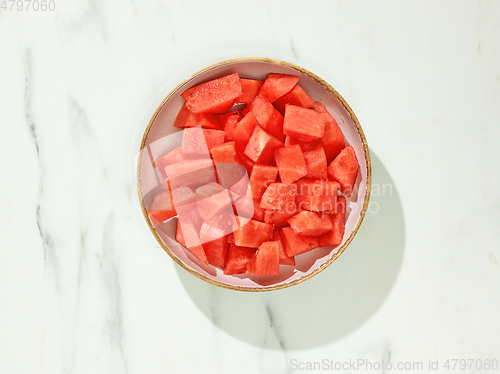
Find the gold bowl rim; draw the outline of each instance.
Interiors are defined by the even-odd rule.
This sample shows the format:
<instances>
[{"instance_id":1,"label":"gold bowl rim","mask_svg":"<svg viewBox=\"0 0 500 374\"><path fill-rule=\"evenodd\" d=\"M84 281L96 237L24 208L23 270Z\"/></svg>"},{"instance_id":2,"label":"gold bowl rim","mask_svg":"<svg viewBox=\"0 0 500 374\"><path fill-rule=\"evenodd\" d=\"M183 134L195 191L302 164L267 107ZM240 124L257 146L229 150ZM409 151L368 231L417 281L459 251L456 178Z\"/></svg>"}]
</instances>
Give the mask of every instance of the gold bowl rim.
<instances>
[{"instance_id":1,"label":"gold bowl rim","mask_svg":"<svg viewBox=\"0 0 500 374\"><path fill-rule=\"evenodd\" d=\"M368 145L363 131L358 119L349 105L341 95L327 82L315 74L295 64L273 58L257 57L244 57L226 60L210 65L186 78L173 89L168 94L157 108L150 120L142 138L137 165L137 172L136 176L139 201L143 215L153 235L164 250L175 262L188 272L209 283L224 288L234 290L252 292L259 292L270 291L287 288L303 282L316 275L330 265L342 254L352 241L354 237L357 233L367 211L371 190L371 162ZM160 237L151 221L147 210L143 203L142 192L142 182L141 177L143 152L145 148L146 141L152 126L164 106L173 95L184 86L195 78L207 72L219 67L242 62L261 62L282 65L294 69L318 82L337 98L342 104L349 114L356 127L362 143L367 171L366 191L362 209L356 225L348 238L342 246L338 249L336 253L318 268L292 281L269 286L253 287L236 286L212 279L192 269L179 259L168 247Z\"/></svg>"}]
</instances>

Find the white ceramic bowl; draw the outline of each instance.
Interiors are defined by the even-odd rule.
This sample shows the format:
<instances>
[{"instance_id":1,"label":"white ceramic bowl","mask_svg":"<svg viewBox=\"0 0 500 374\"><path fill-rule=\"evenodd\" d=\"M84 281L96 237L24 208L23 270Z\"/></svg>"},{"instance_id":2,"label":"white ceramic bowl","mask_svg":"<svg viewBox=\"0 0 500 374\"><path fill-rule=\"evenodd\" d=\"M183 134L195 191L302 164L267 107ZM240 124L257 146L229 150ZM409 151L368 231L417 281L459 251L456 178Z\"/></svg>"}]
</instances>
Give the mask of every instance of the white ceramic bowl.
<instances>
[{"instance_id":1,"label":"white ceramic bowl","mask_svg":"<svg viewBox=\"0 0 500 374\"><path fill-rule=\"evenodd\" d=\"M153 115L144 133L140 148L137 172L138 193L143 214L152 233L165 251L182 267L194 275L212 284L231 289L245 291L262 291L273 290L292 286L308 279L327 267L341 255L357 233L368 206L371 183L371 166L368 146L361 127L353 111L342 97L332 86L316 75L298 66L280 60L252 57L224 61L210 66L185 79L163 100ZM263 79L271 72L297 75L301 77L298 83L315 101L320 100L336 120L344 134L347 143L354 148L359 165L359 170L353 195L347 198L347 216L343 242L339 246L318 248L295 257L296 267L280 264L280 275L274 276L225 275L222 270L202 263L175 241L176 218L155 227L151 221L147 209L150 205L155 194L161 192L162 177L155 171L152 161L178 146L180 141L181 129L173 127L173 122L184 100L180 95L184 90L201 83L232 73L238 73L241 78Z\"/></svg>"}]
</instances>

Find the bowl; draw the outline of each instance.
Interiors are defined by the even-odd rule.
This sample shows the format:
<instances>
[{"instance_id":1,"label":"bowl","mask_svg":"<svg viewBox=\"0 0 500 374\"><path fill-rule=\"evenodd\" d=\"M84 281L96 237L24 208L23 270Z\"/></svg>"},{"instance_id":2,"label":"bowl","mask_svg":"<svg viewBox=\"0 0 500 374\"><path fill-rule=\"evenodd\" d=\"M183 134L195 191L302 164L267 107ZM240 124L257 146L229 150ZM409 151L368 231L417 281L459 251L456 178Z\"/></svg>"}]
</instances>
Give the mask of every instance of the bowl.
<instances>
[{"instance_id":1,"label":"bowl","mask_svg":"<svg viewBox=\"0 0 500 374\"><path fill-rule=\"evenodd\" d=\"M218 286L239 291L267 291L281 289L298 284L317 274L335 261L344 252L355 236L362 222L368 206L371 184L371 166L368 146L361 126L354 112L340 94L327 82L304 68L287 62L274 59L249 57L223 61L209 66L185 79L170 92L160 104L152 116L146 128L142 139L137 166L137 184L140 203L143 214L151 232L165 252L178 264L187 271L205 281ZM295 257L296 267L281 265L279 276L224 275L222 270L205 264L200 261L175 240L176 222L175 218L155 226L149 217L148 210L154 196L162 191L161 185L163 178L156 171L153 165L154 160L177 147L181 138L182 130L172 126L174 120L184 101L180 94L187 89L201 83L233 73L238 73L241 78L265 79L269 72L297 75L301 77L298 83L315 101L320 100L336 120L345 136L346 143L354 148L359 165L356 185L351 196L347 198L345 234L342 242L339 246L318 248Z\"/></svg>"}]
</instances>

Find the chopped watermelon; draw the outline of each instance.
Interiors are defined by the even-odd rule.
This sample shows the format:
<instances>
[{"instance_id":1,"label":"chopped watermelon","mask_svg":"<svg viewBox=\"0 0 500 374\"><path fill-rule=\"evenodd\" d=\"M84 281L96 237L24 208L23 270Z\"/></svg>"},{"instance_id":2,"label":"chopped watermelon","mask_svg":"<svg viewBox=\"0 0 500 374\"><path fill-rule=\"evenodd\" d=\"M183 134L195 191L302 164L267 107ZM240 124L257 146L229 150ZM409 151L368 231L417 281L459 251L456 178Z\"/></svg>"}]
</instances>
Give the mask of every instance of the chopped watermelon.
<instances>
[{"instance_id":1,"label":"chopped watermelon","mask_svg":"<svg viewBox=\"0 0 500 374\"><path fill-rule=\"evenodd\" d=\"M328 212L334 210L336 206L337 191L339 186L338 182L327 180L321 180L304 178L296 182L297 193L296 200L297 205L300 210L308 210L318 212Z\"/></svg>"},{"instance_id":2,"label":"chopped watermelon","mask_svg":"<svg viewBox=\"0 0 500 374\"><path fill-rule=\"evenodd\" d=\"M252 170L249 181L253 199L257 199L260 201L263 194L266 189L271 183L275 182L277 177L278 171L277 167L261 164L255 164Z\"/></svg>"},{"instance_id":3,"label":"chopped watermelon","mask_svg":"<svg viewBox=\"0 0 500 374\"><path fill-rule=\"evenodd\" d=\"M292 75L283 74L277 73L269 73L266 78L262 87L259 93L264 99L271 103L285 94L291 90L296 84L299 81L300 77Z\"/></svg>"},{"instance_id":4,"label":"chopped watermelon","mask_svg":"<svg viewBox=\"0 0 500 374\"><path fill-rule=\"evenodd\" d=\"M284 147L276 150L274 154L280 177L281 181L286 184L290 184L303 177L307 174L307 169L306 162L303 155L302 151L299 145L292 145L294 146Z\"/></svg>"},{"instance_id":5,"label":"chopped watermelon","mask_svg":"<svg viewBox=\"0 0 500 374\"><path fill-rule=\"evenodd\" d=\"M285 112L283 129L284 135L289 135L297 139L297 140L306 142L321 139L324 134L326 122L325 116L314 110L292 105L286 105Z\"/></svg>"},{"instance_id":6,"label":"chopped watermelon","mask_svg":"<svg viewBox=\"0 0 500 374\"><path fill-rule=\"evenodd\" d=\"M326 215L321 215L317 213L308 211L302 211L296 215L292 217L288 221L290 226L296 234L299 234L311 236L319 236L324 234L332 230L332 223L330 217Z\"/></svg>"},{"instance_id":7,"label":"chopped watermelon","mask_svg":"<svg viewBox=\"0 0 500 374\"><path fill-rule=\"evenodd\" d=\"M273 105L280 113L285 114L285 108L286 104L298 106L306 108L311 108L316 104L311 98L299 85L295 85L292 90L282 96L272 103Z\"/></svg>"},{"instance_id":8,"label":"chopped watermelon","mask_svg":"<svg viewBox=\"0 0 500 374\"><path fill-rule=\"evenodd\" d=\"M228 220L227 216L216 219L205 221L201 227L200 232L200 239L203 244L203 248L207 257L209 264L224 269L228 246L227 238L228 228Z\"/></svg>"},{"instance_id":9,"label":"chopped watermelon","mask_svg":"<svg viewBox=\"0 0 500 374\"><path fill-rule=\"evenodd\" d=\"M243 92L241 96L237 98L237 102L247 104L251 103L256 96L259 92L264 82L263 80L257 80L240 78L240 83L242 88L242 92Z\"/></svg>"},{"instance_id":10,"label":"chopped watermelon","mask_svg":"<svg viewBox=\"0 0 500 374\"><path fill-rule=\"evenodd\" d=\"M295 266L295 261L294 257L289 257L286 253L281 239L280 232L276 230L273 237L273 241L278 241L279 243L279 264L286 265L290 265Z\"/></svg>"},{"instance_id":11,"label":"chopped watermelon","mask_svg":"<svg viewBox=\"0 0 500 374\"><path fill-rule=\"evenodd\" d=\"M283 132L283 128L284 118L282 114L274 108L272 104L261 97L257 96L254 100L251 105L251 109L253 114L262 128L271 135L275 137L282 142L286 141L285 140L285 136Z\"/></svg>"},{"instance_id":12,"label":"chopped watermelon","mask_svg":"<svg viewBox=\"0 0 500 374\"><path fill-rule=\"evenodd\" d=\"M285 145L277 139L271 135L267 133L260 127L256 126L243 153L247 156L253 161L257 163L269 163L272 159L275 151Z\"/></svg>"},{"instance_id":13,"label":"chopped watermelon","mask_svg":"<svg viewBox=\"0 0 500 374\"><path fill-rule=\"evenodd\" d=\"M260 203L260 207L264 209L281 209L286 206L291 202L295 202L296 190L296 185L293 184L289 185L282 183L271 183L264 193Z\"/></svg>"},{"instance_id":14,"label":"chopped watermelon","mask_svg":"<svg viewBox=\"0 0 500 374\"><path fill-rule=\"evenodd\" d=\"M203 129L200 127L194 127L192 128L188 128L183 131L182 146L182 153L190 157L209 157L209 150L215 146L223 144L225 135L224 131L208 129Z\"/></svg>"},{"instance_id":15,"label":"chopped watermelon","mask_svg":"<svg viewBox=\"0 0 500 374\"><path fill-rule=\"evenodd\" d=\"M225 133L225 142L233 140L233 133L238 123L242 118L242 114L238 111L234 111L229 113L219 114L218 116L221 126Z\"/></svg>"},{"instance_id":16,"label":"chopped watermelon","mask_svg":"<svg viewBox=\"0 0 500 374\"><path fill-rule=\"evenodd\" d=\"M165 192L158 194L154 197L153 201L149 210L149 214L158 224L168 219L173 217L177 214L174 208L171 195L170 190L165 191Z\"/></svg>"},{"instance_id":17,"label":"chopped watermelon","mask_svg":"<svg viewBox=\"0 0 500 374\"><path fill-rule=\"evenodd\" d=\"M182 186L175 188L172 192L172 201L175 209L178 213L187 209L189 209L190 204L196 201L196 195L194 191L190 188L186 186Z\"/></svg>"},{"instance_id":18,"label":"chopped watermelon","mask_svg":"<svg viewBox=\"0 0 500 374\"><path fill-rule=\"evenodd\" d=\"M221 78L215 79L199 85L194 88L186 99L186 107L193 113L223 113L229 111L238 97L242 95L242 90L238 74L234 73Z\"/></svg>"},{"instance_id":19,"label":"chopped watermelon","mask_svg":"<svg viewBox=\"0 0 500 374\"><path fill-rule=\"evenodd\" d=\"M307 172L306 177L308 178L327 179L327 160L325 152L322 145L317 145L316 147L308 151L305 151L303 155L306 163L307 168Z\"/></svg>"},{"instance_id":20,"label":"chopped watermelon","mask_svg":"<svg viewBox=\"0 0 500 374\"><path fill-rule=\"evenodd\" d=\"M332 161L328 167L328 174L334 179L339 182L340 186L340 190L347 196L351 195L353 190L359 166L356 157L355 152L352 146L350 146L343 149L339 155Z\"/></svg>"},{"instance_id":21,"label":"chopped watermelon","mask_svg":"<svg viewBox=\"0 0 500 374\"><path fill-rule=\"evenodd\" d=\"M344 196L339 196L337 203L337 209L335 213L329 216L330 220L331 218L332 229L330 232L326 233L319 237L319 246L323 247L328 246L336 246L341 244L343 239L345 227L346 200Z\"/></svg>"},{"instance_id":22,"label":"chopped watermelon","mask_svg":"<svg viewBox=\"0 0 500 374\"><path fill-rule=\"evenodd\" d=\"M295 233L291 227L284 227L280 232L281 237L286 253L290 257L295 256L309 251L318 247L318 236L308 236Z\"/></svg>"},{"instance_id":23,"label":"chopped watermelon","mask_svg":"<svg viewBox=\"0 0 500 374\"><path fill-rule=\"evenodd\" d=\"M268 241L261 244L250 261L247 266L247 273L251 274L268 276L275 275L279 275L279 252L280 242L276 241Z\"/></svg>"},{"instance_id":24,"label":"chopped watermelon","mask_svg":"<svg viewBox=\"0 0 500 374\"><path fill-rule=\"evenodd\" d=\"M263 243L270 240L273 235L273 226L265 223L253 220L249 220L248 222L238 229L233 232L235 240L235 245L246 247L257 248Z\"/></svg>"},{"instance_id":25,"label":"chopped watermelon","mask_svg":"<svg viewBox=\"0 0 500 374\"><path fill-rule=\"evenodd\" d=\"M217 116L213 114L197 114L190 112L184 103L176 117L173 126L179 128L189 128L199 126L203 128L210 129L215 129L219 130L222 129L219 120Z\"/></svg>"},{"instance_id":26,"label":"chopped watermelon","mask_svg":"<svg viewBox=\"0 0 500 374\"><path fill-rule=\"evenodd\" d=\"M231 194L229 190L224 190L207 198L197 199L196 204L201 217L207 220L211 219L212 217L225 211L226 210L232 210L231 206L232 204Z\"/></svg>"},{"instance_id":27,"label":"chopped watermelon","mask_svg":"<svg viewBox=\"0 0 500 374\"><path fill-rule=\"evenodd\" d=\"M284 227L289 226L288 219L299 213L299 209L298 209L295 201L290 201L285 205L279 209L274 210L273 215L273 222L276 228L280 229Z\"/></svg>"},{"instance_id":28,"label":"chopped watermelon","mask_svg":"<svg viewBox=\"0 0 500 374\"><path fill-rule=\"evenodd\" d=\"M242 247L238 246L234 244L229 244L227 254L226 263L224 269L224 274L228 275L246 273L247 265L251 260L256 251L256 248Z\"/></svg>"},{"instance_id":29,"label":"chopped watermelon","mask_svg":"<svg viewBox=\"0 0 500 374\"><path fill-rule=\"evenodd\" d=\"M345 141L344 136L341 130L336 121L330 114L322 103L318 101L315 105L313 109L325 115L326 121L325 128L325 132L322 139L320 140L324 148L326 155L328 164L343 150L345 146Z\"/></svg>"},{"instance_id":30,"label":"chopped watermelon","mask_svg":"<svg viewBox=\"0 0 500 374\"><path fill-rule=\"evenodd\" d=\"M199 259L208 265L208 261L204 250L197 230L189 214L179 214L178 221L176 236L176 240L183 245Z\"/></svg>"},{"instance_id":31,"label":"chopped watermelon","mask_svg":"<svg viewBox=\"0 0 500 374\"><path fill-rule=\"evenodd\" d=\"M237 200L234 204L235 213L239 216L250 218L258 221L262 221L264 217L264 209L260 208L259 204L260 200L253 200L250 190L246 195Z\"/></svg>"},{"instance_id":32,"label":"chopped watermelon","mask_svg":"<svg viewBox=\"0 0 500 374\"><path fill-rule=\"evenodd\" d=\"M236 152L235 143L231 141L213 147L210 149L210 153L215 163L239 163L239 159Z\"/></svg>"},{"instance_id":33,"label":"chopped watermelon","mask_svg":"<svg viewBox=\"0 0 500 374\"><path fill-rule=\"evenodd\" d=\"M173 163L179 162L184 160L189 159L189 157L182 153L182 149L183 148L179 147L172 151L162 156L155 161L154 160L153 166L155 166L158 170L162 176L166 178L165 167L166 166Z\"/></svg>"},{"instance_id":34,"label":"chopped watermelon","mask_svg":"<svg viewBox=\"0 0 500 374\"><path fill-rule=\"evenodd\" d=\"M174 188L182 186L197 186L216 181L214 167L211 159L196 159L194 160L187 160L168 165L165 167L165 171L169 180L171 186Z\"/></svg>"},{"instance_id":35,"label":"chopped watermelon","mask_svg":"<svg viewBox=\"0 0 500 374\"><path fill-rule=\"evenodd\" d=\"M321 144L321 140L316 140L309 142L303 142L296 139L288 135L286 135L285 142L285 147L286 147L298 144L301 148L303 152L309 151L310 150L316 147Z\"/></svg>"},{"instance_id":36,"label":"chopped watermelon","mask_svg":"<svg viewBox=\"0 0 500 374\"><path fill-rule=\"evenodd\" d=\"M258 125L258 122L254 115L250 112L239 122L236 128L233 133L233 139L235 143L236 150L242 155L248 142L251 137L255 127Z\"/></svg>"}]
</instances>

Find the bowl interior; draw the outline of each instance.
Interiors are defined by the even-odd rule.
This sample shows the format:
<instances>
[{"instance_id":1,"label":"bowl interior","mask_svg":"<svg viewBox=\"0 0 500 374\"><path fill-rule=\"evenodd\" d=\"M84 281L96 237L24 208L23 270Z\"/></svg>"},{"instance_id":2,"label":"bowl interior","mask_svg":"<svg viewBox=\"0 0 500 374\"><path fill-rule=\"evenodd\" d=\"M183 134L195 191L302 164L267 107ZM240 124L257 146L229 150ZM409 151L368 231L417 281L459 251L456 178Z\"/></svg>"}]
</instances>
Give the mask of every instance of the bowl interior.
<instances>
[{"instance_id":1,"label":"bowl interior","mask_svg":"<svg viewBox=\"0 0 500 374\"><path fill-rule=\"evenodd\" d=\"M190 77L178 86L166 97L153 116L143 138L138 166L138 188L143 212L149 226L159 243L174 260L187 270L206 281L223 287L241 290L255 291L268 290L286 287L300 282L315 274L331 263L343 252L354 236L361 222L367 207L371 181L370 162L367 144L360 126L353 112L338 93L329 85L313 74L299 67L281 61L248 58L223 62L212 66ZM279 276L265 277L242 275L224 275L222 270L204 264L175 241L176 219L169 220L155 227L149 218L147 211L155 195L162 192L161 183L164 179L153 166L153 161L181 145L181 130L173 127L174 120L184 101L180 94L186 89L209 80L233 73L238 73L241 78L263 79L271 72L297 75L301 77L298 83L315 101L320 100L336 120L344 134L347 143L354 148L359 164L359 170L354 192L347 200L347 215L344 239L340 246L319 248L295 257L296 267L281 265Z\"/></svg>"}]
</instances>

